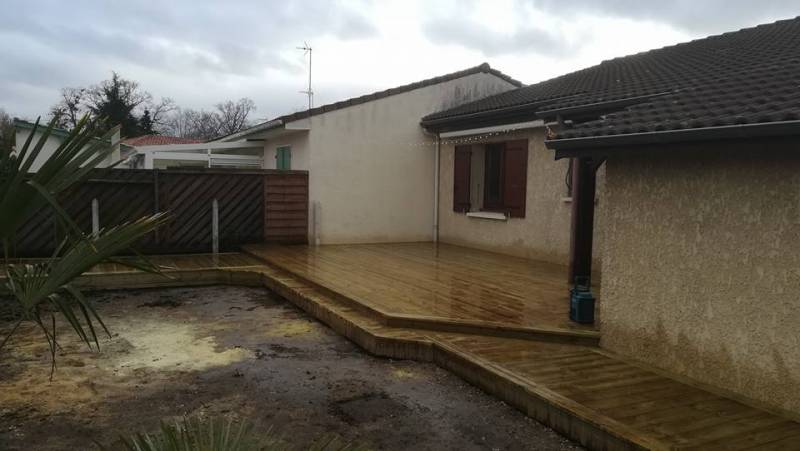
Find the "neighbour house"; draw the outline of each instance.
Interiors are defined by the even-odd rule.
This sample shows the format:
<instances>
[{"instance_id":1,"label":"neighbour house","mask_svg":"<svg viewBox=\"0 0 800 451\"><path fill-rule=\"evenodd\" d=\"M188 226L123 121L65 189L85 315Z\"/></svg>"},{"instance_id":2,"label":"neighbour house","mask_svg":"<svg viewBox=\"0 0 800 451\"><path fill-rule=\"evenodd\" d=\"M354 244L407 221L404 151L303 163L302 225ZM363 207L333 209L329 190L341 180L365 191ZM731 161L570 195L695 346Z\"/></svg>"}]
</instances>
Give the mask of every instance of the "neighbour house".
<instances>
[{"instance_id":1,"label":"neighbour house","mask_svg":"<svg viewBox=\"0 0 800 451\"><path fill-rule=\"evenodd\" d=\"M264 169L297 169L309 171L309 200L313 211L308 231L314 243L329 243L428 241L434 240L435 137L419 127L419 118L432 112L453 107L494 94L517 88L522 84L483 63L477 67L280 117L206 144L212 146L259 146Z\"/></svg>"},{"instance_id":2,"label":"neighbour house","mask_svg":"<svg viewBox=\"0 0 800 451\"><path fill-rule=\"evenodd\" d=\"M115 167L125 169L162 169L182 167L223 168L258 168L262 167L261 145L252 143L216 145L204 144L202 140L161 135L144 135L136 137L123 139L118 145L118 150L112 153L99 167L107 167L118 162ZM37 171L43 163L61 144L69 132L55 127L48 138L44 147L32 165L32 171ZM15 141L19 147L27 140L35 124L27 121L16 119L14 123L16 133ZM33 140L34 143L41 137L47 127L40 125Z\"/></svg>"},{"instance_id":3,"label":"neighbour house","mask_svg":"<svg viewBox=\"0 0 800 451\"><path fill-rule=\"evenodd\" d=\"M31 167L31 172L36 172L44 163L58 148L69 134L66 130L54 128L37 157L34 161ZM21 148L30 136L35 124L24 120L14 119L15 135L15 142L17 147ZM107 167L112 165L120 160L124 160L134 154L134 150L132 146L127 145L120 143L117 147L98 167ZM37 143L44 133L48 126L40 124L35 133L31 143ZM110 141L107 146L111 146Z\"/></svg>"},{"instance_id":4,"label":"neighbour house","mask_svg":"<svg viewBox=\"0 0 800 451\"><path fill-rule=\"evenodd\" d=\"M136 148L136 155L132 162L132 167L139 169L161 169L183 167L229 168L249 169L262 167L261 145L247 142L226 145L212 144L205 144L203 140L159 135L144 135L127 139L122 142Z\"/></svg>"},{"instance_id":5,"label":"neighbour house","mask_svg":"<svg viewBox=\"0 0 800 451\"><path fill-rule=\"evenodd\" d=\"M603 265L599 314L602 347L729 393L755 400L773 408L800 412L800 192L800 17L616 59L579 71L424 117L422 125L443 137L513 128L513 123L536 127L532 131L503 138L489 134L475 142L442 145L440 239L464 244L516 248L549 256L552 239L557 249L567 249L564 237L557 234L571 228L571 262L574 276L590 274L592 249ZM559 196L566 196L562 179L535 173L546 165L564 170L571 164L571 225L559 208ZM471 221L470 213L502 210L510 217L507 224ZM527 196L515 184L524 179L523 155L528 139ZM517 230L512 221L523 212L527 223ZM602 240L598 240L596 225L603 224Z\"/></svg>"}]
</instances>

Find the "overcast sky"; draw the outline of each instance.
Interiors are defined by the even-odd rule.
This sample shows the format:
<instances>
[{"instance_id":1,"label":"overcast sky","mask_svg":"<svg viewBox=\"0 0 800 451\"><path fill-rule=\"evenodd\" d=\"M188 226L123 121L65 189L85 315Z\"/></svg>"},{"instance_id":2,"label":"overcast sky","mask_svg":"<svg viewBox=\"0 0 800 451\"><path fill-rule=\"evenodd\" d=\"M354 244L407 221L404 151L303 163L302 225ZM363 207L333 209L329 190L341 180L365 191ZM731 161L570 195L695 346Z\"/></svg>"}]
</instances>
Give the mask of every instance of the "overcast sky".
<instances>
[{"instance_id":1,"label":"overcast sky","mask_svg":"<svg viewBox=\"0 0 800 451\"><path fill-rule=\"evenodd\" d=\"M268 118L302 109L307 99L297 91L305 89L307 66L302 53L294 48L307 40L313 47L313 83L318 105L467 68L484 62L528 84L596 64L603 60L749 26L800 15L800 4L795 0L754 1L750 0L525 0L449 1L427 0L280 1L264 0L218 1L190 0L60 1L3 0L0 23L0 107L12 115L30 118L46 113L64 86L87 86L109 77L112 70L137 81L155 97L171 97L183 107L210 108L221 100L251 97L257 104L256 118Z\"/></svg>"}]
</instances>

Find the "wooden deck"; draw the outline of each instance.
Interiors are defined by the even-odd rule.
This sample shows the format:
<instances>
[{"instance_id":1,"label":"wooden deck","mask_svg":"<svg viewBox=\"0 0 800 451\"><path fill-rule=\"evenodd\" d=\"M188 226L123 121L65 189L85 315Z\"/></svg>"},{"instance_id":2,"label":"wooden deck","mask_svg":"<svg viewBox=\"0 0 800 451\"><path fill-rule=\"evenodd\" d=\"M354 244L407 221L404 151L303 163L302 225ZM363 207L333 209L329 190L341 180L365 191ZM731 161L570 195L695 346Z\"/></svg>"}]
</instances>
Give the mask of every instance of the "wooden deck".
<instances>
[{"instance_id":1,"label":"wooden deck","mask_svg":"<svg viewBox=\"0 0 800 451\"><path fill-rule=\"evenodd\" d=\"M574 323L568 320L569 303L566 280L567 267L559 265L534 261L451 245L427 243L312 246L246 246L247 251L274 266L288 271L310 283L329 290L379 315L390 325L456 331L482 330L508 334L529 335L539 339L543 335L596 341L599 336L593 326Z\"/></svg>"},{"instance_id":2,"label":"wooden deck","mask_svg":"<svg viewBox=\"0 0 800 451\"><path fill-rule=\"evenodd\" d=\"M795 414L770 410L745 399L684 380L615 355L597 347L525 336L521 339L498 336L495 330L450 327L448 322L395 325L379 312L348 297L357 293L381 309L395 305L401 315L424 315L430 312L418 301L408 308L380 300L394 293L428 293L431 299L442 299L442 293L450 293L442 304L434 304L436 316L454 312L458 320L483 320L480 315L490 311L516 319L509 311L514 305L528 307L523 316L529 322L515 322L514 328L539 323L545 304L528 306L524 300L510 301L525 294L553 293L553 301L560 296L554 287L562 282L557 268L551 273L525 274L527 268L537 268L517 259L491 255L447 246L432 255L422 244L361 247L358 253L336 252L337 258L304 249L254 248L253 252L266 260L240 254L156 257L157 263L167 266L167 278L140 273L115 266L102 266L83 278L86 287L107 288L189 285L222 283L266 286L375 355L434 362L514 406L539 421L591 449L800 450L800 419ZM327 268L335 262L349 262L343 271L381 281L370 282L371 291L351 287L359 277L347 277L334 286L342 293L309 279L327 282L328 272L314 272L313 268ZM505 289L487 279L470 275L488 262L499 277L509 273L514 280L538 280L538 288L526 288L520 281ZM395 278L417 277L424 268L435 268L436 277L423 277L416 288L411 282L389 291L380 285ZM502 309L489 306L491 290L501 290L506 301ZM287 267L302 268L300 255L315 263L298 272L276 266L275 261L288 261ZM482 304L465 292L477 289L487 290ZM460 309L453 304L459 298L474 304ZM460 279L450 291L444 290L447 280ZM371 264L352 262L356 255L370 259Z\"/></svg>"},{"instance_id":3,"label":"wooden deck","mask_svg":"<svg viewBox=\"0 0 800 451\"><path fill-rule=\"evenodd\" d=\"M261 270L266 285L375 355L401 359L405 358L434 362L520 409L532 417L591 449L670 449L727 450L731 449L800 450L800 419L793 413L773 411L731 394L727 394L628 360L593 346L431 330L387 325L374 311L359 308L340 295L309 281L304 276L270 265Z\"/></svg>"}]
</instances>

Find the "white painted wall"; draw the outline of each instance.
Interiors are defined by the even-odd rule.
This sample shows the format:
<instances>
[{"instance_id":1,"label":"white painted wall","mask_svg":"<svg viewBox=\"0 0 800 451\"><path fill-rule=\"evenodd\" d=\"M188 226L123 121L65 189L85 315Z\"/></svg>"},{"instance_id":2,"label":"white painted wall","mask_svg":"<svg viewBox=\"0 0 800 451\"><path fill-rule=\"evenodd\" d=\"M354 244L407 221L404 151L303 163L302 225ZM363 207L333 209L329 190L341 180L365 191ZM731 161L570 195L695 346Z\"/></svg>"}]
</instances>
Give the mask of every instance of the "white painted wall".
<instances>
[{"instance_id":1,"label":"white painted wall","mask_svg":"<svg viewBox=\"0 0 800 451\"><path fill-rule=\"evenodd\" d=\"M31 166L31 172L37 172L47 159L51 157L62 143L64 138L59 135L51 134L48 138L45 144ZM15 139L17 149L21 149L24 144L30 135L31 130L26 128L17 127ZM120 157L118 150L109 155L98 167L106 167L117 161ZM44 128L38 128L30 146L35 146L43 134Z\"/></svg>"},{"instance_id":2,"label":"white painted wall","mask_svg":"<svg viewBox=\"0 0 800 451\"><path fill-rule=\"evenodd\" d=\"M285 144L292 145L293 169L310 170L310 205L321 205L319 238L322 244L347 243L431 241L433 237L434 159L435 155L434 138L424 134L419 122L426 115L516 87L492 74L479 73L457 79L311 117L311 130L299 132L288 139L284 137L267 140L265 144L265 166L275 168L275 148ZM311 220L310 235L314 232Z\"/></svg>"},{"instance_id":3,"label":"white painted wall","mask_svg":"<svg viewBox=\"0 0 800 451\"><path fill-rule=\"evenodd\" d=\"M264 149L264 154L263 169L276 169L277 159L276 161L277 148L283 146L291 146L291 159L292 169L299 170L309 170L309 131L297 131L297 132L266 141Z\"/></svg>"}]
</instances>

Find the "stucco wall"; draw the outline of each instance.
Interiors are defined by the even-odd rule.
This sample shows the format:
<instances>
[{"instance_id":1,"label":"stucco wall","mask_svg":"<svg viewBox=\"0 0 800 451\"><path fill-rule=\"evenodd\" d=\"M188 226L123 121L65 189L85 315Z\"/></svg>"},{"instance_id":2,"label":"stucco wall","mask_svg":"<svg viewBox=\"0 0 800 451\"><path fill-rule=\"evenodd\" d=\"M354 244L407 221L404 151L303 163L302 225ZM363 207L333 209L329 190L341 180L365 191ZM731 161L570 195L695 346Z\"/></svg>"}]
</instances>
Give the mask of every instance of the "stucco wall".
<instances>
[{"instance_id":1,"label":"stucco wall","mask_svg":"<svg viewBox=\"0 0 800 451\"><path fill-rule=\"evenodd\" d=\"M564 201L567 194L565 182L568 160L554 160L553 152L544 147L544 129L539 128L525 133L517 132L508 135L482 141L486 143L527 138L529 144L526 198L526 213L524 218L510 218L506 221L502 221L474 218L453 211L454 145L443 145L441 151L440 206L439 228L441 241L454 244L469 246L512 255L564 264L568 263L569 257L571 214L571 203ZM604 168L598 171L597 206L594 241L595 256L598 261L603 238L603 219L600 213L603 207L603 193ZM474 191L471 198L478 197Z\"/></svg>"},{"instance_id":2,"label":"stucco wall","mask_svg":"<svg viewBox=\"0 0 800 451\"><path fill-rule=\"evenodd\" d=\"M276 169L277 163L276 156L278 147L283 146L291 146L291 169L296 170L309 170L309 137L307 131L297 131L297 132L265 141L263 169Z\"/></svg>"},{"instance_id":3,"label":"stucco wall","mask_svg":"<svg viewBox=\"0 0 800 451\"><path fill-rule=\"evenodd\" d=\"M712 385L800 413L800 215L800 155L797 144L774 142L767 144L728 144L714 148L709 145L653 153L644 148L636 154L607 159L606 201L606 232L601 310L602 346Z\"/></svg>"},{"instance_id":4,"label":"stucco wall","mask_svg":"<svg viewBox=\"0 0 800 451\"><path fill-rule=\"evenodd\" d=\"M321 206L319 235L322 244L341 243L430 241L433 233L434 151L433 138L424 134L419 122L425 115L515 87L491 74L479 73L454 80L311 117L311 131L295 135L296 144L280 138L265 143L265 164L274 165L275 146L283 144L293 144L293 169L308 169L310 173L310 202ZM310 234L315 233L313 220L310 225ZM301 161L303 152L308 160Z\"/></svg>"},{"instance_id":5,"label":"stucco wall","mask_svg":"<svg viewBox=\"0 0 800 451\"><path fill-rule=\"evenodd\" d=\"M31 172L37 172L48 158L50 158L53 154L63 142L63 138L52 133L48 138L41 150L34 161L31 167ZM31 130L24 128L17 128L15 135L15 141L17 149L21 149L24 144L30 135ZM117 161L120 157L118 152L114 152L98 165L98 167L106 167ZM47 126L41 126L37 131L31 143L31 150L41 138L44 130Z\"/></svg>"}]
</instances>

